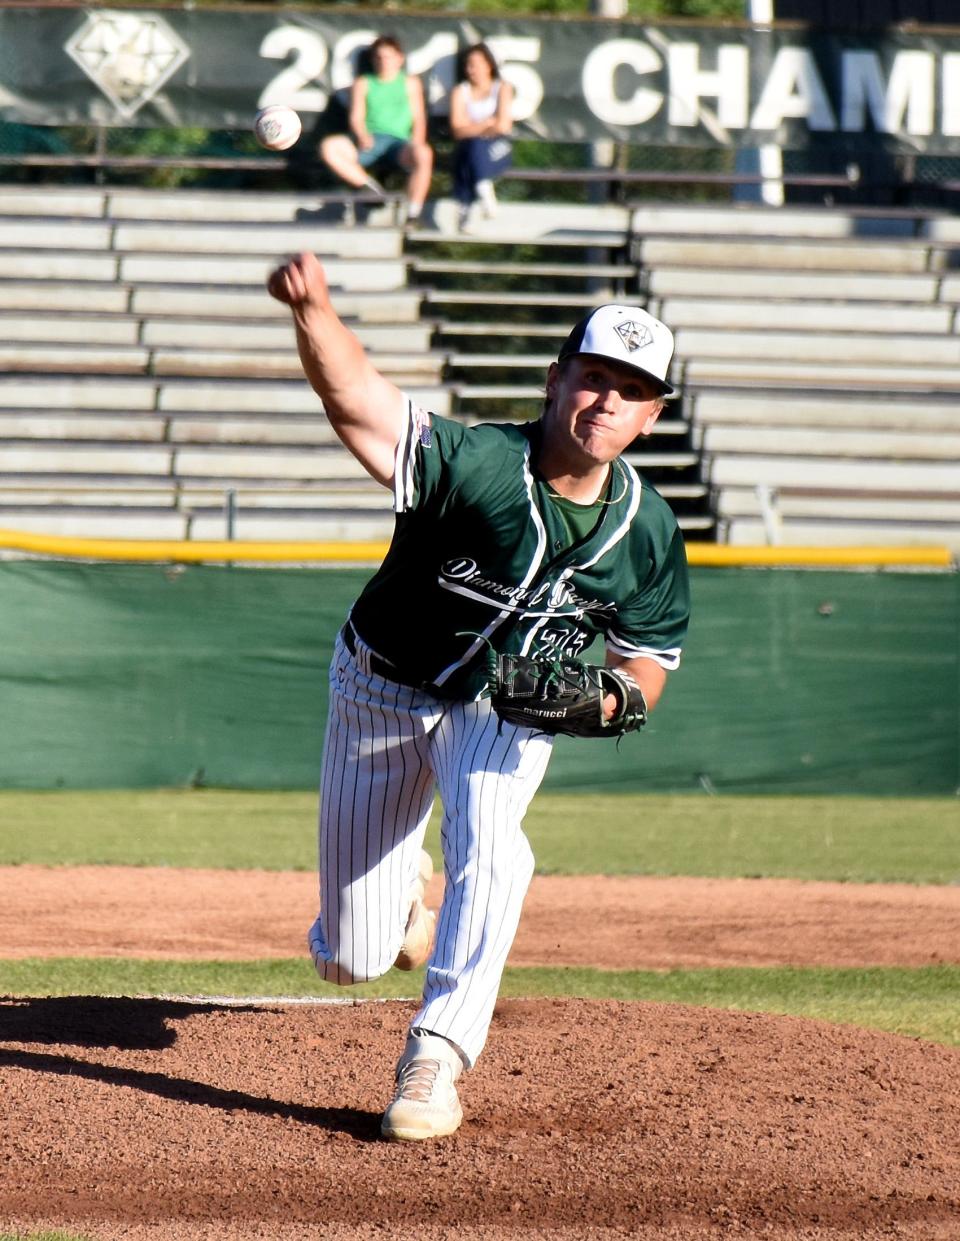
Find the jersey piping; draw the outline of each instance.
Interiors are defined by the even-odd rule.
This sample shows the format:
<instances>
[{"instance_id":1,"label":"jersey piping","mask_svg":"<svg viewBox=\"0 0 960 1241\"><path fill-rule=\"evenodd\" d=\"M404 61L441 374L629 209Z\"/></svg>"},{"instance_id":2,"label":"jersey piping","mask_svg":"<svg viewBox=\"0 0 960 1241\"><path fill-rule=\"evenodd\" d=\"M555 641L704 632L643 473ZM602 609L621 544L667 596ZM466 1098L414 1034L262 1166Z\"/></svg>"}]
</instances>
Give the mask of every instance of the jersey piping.
<instances>
[{"instance_id":1,"label":"jersey piping","mask_svg":"<svg viewBox=\"0 0 960 1241\"><path fill-rule=\"evenodd\" d=\"M537 545L520 589L527 589L541 567L547 543L546 529L534 499L534 482L530 464L530 443L524 446L523 461L523 477L527 493L530 515L537 532ZM516 609L512 606L504 606L471 645L460 659L446 668L433 682L440 687L460 668L469 662L490 637ZM442 585L459 593L467 593L445 581Z\"/></svg>"},{"instance_id":2,"label":"jersey piping","mask_svg":"<svg viewBox=\"0 0 960 1241\"><path fill-rule=\"evenodd\" d=\"M628 463L618 459L613 465L624 468L627 484L631 489L629 504L624 517L605 542L588 559L570 563L560 576L559 581L564 582L570 579L576 571L588 568L597 563L613 547L628 534L632 521L636 514L641 501L642 486L639 477ZM545 612L541 614L542 618L528 633L522 648L522 654L528 654L539 631L550 617L557 614L557 605L553 605Z\"/></svg>"}]
</instances>

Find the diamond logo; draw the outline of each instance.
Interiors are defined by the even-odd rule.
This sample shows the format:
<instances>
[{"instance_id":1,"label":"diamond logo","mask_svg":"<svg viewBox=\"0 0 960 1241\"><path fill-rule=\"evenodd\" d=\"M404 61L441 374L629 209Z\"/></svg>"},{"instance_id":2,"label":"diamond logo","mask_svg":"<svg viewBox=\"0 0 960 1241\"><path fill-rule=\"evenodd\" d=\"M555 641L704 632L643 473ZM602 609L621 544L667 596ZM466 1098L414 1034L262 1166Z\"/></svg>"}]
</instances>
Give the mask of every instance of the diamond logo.
<instances>
[{"instance_id":1,"label":"diamond logo","mask_svg":"<svg viewBox=\"0 0 960 1241\"><path fill-rule=\"evenodd\" d=\"M81 27L65 44L65 50L126 119L131 117L150 100L189 57L190 50L173 29L158 15L117 11L92 12Z\"/></svg>"},{"instance_id":2,"label":"diamond logo","mask_svg":"<svg viewBox=\"0 0 960 1241\"><path fill-rule=\"evenodd\" d=\"M627 321L614 326L627 351L631 353L653 342L653 335L647 326L633 321Z\"/></svg>"}]
</instances>

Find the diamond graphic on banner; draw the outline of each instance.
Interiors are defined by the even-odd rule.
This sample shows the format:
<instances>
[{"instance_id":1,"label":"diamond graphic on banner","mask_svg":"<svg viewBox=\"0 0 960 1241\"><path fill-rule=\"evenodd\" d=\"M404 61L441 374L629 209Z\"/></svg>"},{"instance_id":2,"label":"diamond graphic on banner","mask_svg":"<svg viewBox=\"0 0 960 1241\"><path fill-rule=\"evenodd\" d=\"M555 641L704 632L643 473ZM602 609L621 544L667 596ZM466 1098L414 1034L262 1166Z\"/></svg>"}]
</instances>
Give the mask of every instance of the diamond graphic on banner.
<instances>
[{"instance_id":1,"label":"diamond graphic on banner","mask_svg":"<svg viewBox=\"0 0 960 1241\"><path fill-rule=\"evenodd\" d=\"M189 57L189 48L163 19L155 15L113 11L90 13L84 24L65 44L65 50L107 97L123 117L131 117L152 97Z\"/></svg>"}]
</instances>

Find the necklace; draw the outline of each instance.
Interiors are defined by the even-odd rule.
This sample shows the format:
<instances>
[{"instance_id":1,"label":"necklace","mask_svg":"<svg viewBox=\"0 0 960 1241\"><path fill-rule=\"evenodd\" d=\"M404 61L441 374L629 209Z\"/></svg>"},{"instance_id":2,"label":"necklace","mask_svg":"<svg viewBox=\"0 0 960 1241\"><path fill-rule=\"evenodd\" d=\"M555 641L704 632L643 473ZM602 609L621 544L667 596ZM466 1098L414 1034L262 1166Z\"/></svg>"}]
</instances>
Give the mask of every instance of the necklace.
<instances>
[{"instance_id":1,"label":"necklace","mask_svg":"<svg viewBox=\"0 0 960 1241\"><path fill-rule=\"evenodd\" d=\"M621 476L622 487L618 496L601 498L580 506L584 508L603 505L612 505L620 502L626 495L628 488L628 481L624 471ZM562 495L548 482L544 480L548 495L553 499L565 500L571 503L579 504L579 502ZM606 492L611 491L613 484L613 472L606 486Z\"/></svg>"}]
</instances>

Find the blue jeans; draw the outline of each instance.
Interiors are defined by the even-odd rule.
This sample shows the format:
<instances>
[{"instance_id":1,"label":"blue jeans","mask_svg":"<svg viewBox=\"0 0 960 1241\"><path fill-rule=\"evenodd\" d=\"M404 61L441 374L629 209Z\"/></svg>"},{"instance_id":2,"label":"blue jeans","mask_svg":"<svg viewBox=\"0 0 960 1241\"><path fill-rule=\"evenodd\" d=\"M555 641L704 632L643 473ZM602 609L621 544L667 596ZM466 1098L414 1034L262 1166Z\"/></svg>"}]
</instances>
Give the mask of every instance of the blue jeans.
<instances>
[{"instance_id":1,"label":"blue jeans","mask_svg":"<svg viewBox=\"0 0 960 1241\"><path fill-rule=\"evenodd\" d=\"M453 191L455 199L464 206L468 206L476 200L476 182L483 180L492 180L510 167L512 160L512 145L509 139L500 136L493 138L469 138L456 144L453 160Z\"/></svg>"}]
</instances>

